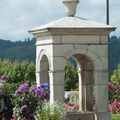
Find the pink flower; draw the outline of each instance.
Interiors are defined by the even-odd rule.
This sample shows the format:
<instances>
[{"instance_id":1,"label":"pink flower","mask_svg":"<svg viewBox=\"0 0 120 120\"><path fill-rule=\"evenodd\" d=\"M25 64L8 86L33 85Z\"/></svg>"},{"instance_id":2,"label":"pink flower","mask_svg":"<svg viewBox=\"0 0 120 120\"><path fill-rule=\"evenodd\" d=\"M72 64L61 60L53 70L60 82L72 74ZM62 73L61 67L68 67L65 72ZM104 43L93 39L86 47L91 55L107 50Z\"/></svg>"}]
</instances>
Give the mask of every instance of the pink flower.
<instances>
[{"instance_id":1,"label":"pink flower","mask_svg":"<svg viewBox=\"0 0 120 120\"><path fill-rule=\"evenodd\" d=\"M109 108L111 113L119 113L120 111L120 102L115 101L113 102L110 104L109 103Z\"/></svg>"}]
</instances>

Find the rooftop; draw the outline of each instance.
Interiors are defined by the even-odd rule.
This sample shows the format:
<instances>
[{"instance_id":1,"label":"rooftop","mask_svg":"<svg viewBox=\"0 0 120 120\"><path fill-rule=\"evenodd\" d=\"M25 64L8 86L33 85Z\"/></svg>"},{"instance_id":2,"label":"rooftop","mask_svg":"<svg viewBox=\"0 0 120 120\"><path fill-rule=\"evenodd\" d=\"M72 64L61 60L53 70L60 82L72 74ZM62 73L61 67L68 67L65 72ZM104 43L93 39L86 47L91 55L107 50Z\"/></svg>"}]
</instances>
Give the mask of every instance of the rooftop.
<instances>
[{"instance_id":1,"label":"rooftop","mask_svg":"<svg viewBox=\"0 0 120 120\"><path fill-rule=\"evenodd\" d=\"M31 30L30 31L30 32L39 31L51 28L52 30L52 28L56 29L54 28L59 29L57 28L61 29L60 28L70 29L74 28L75 29L90 28L92 29L96 28L100 29L98 28L107 29L115 29L115 27L108 25L98 22L90 20L84 19L85 18L73 17L65 17L60 19L49 23L41 26L39 26Z\"/></svg>"}]
</instances>

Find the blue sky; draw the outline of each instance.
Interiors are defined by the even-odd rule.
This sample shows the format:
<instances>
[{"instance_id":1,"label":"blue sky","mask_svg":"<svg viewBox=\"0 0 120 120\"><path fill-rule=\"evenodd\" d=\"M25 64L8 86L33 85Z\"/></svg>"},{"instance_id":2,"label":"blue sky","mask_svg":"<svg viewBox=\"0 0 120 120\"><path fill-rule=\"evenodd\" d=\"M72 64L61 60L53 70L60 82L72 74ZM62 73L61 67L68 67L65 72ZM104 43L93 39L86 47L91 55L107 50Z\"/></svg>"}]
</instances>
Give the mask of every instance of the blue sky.
<instances>
[{"instance_id":1,"label":"blue sky","mask_svg":"<svg viewBox=\"0 0 120 120\"><path fill-rule=\"evenodd\" d=\"M45 24L54 20L56 20L66 16L65 12L64 11L64 5L62 4L62 0L0 0L0 38L3 39L12 40L14 41L19 40L23 40L28 37L33 37L28 32L29 29L36 27L40 25ZM76 16L93 20L104 23L106 22L106 0L80 0L80 4L79 2L77 9L77 13ZM114 26L118 27L117 28L116 32L112 33L114 36L114 34L120 36L120 0L110 0L110 25Z\"/></svg>"}]
</instances>

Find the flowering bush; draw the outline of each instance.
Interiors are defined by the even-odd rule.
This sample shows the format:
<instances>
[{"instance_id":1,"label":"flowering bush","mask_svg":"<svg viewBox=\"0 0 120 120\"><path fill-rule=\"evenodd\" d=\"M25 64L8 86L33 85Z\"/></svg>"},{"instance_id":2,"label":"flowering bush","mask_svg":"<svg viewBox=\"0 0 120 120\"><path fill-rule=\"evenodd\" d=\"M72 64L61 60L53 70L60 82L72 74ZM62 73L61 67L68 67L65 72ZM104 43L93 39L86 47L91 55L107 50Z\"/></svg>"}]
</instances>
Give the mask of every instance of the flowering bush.
<instances>
[{"instance_id":1,"label":"flowering bush","mask_svg":"<svg viewBox=\"0 0 120 120\"><path fill-rule=\"evenodd\" d=\"M109 104L109 106L110 112L114 114L120 113L120 102L117 102L115 101Z\"/></svg>"},{"instance_id":2,"label":"flowering bush","mask_svg":"<svg viewBox=\"0 0 120 120\"><path fill-rule=\"evenodd\" d=\"M5 73L4 75L2 75L1 79L6 82L8 82L9 78Z\"/></svg>"},{"instance_id":3,"label":"flowering bush","mask_svg":"<svg viewBox=\"0 0 120 120\"><path fill-rule=\"evenodd\" d=\"M114 101L118 101L119 103L120 99L120 84L117 82L110 82L108 85L109 90L109 94L110 96L109 97L110 103Z\"/></svg>"},{"instance_id":4,"label":"flowering bush","mask_svg":"<svg viewBox=\"0 0 120 120\"><path fill-rule=\"evenodd\" d=\"M21 119L23 118L27 120L29 119L33 119L34 120L34 115L35 115L39 114L42 110L42 106L44 101L49 99L49 89L48 84L42 84L38 87L34 86L31 86L27 83L23 83L25 84L21 84L17 90L16 89L14 96L15 94L14 104L15 106L13 110L14 111L13 113L14 117L18 119L18 118Z\"/></svg>"},{"instance_id":5,"label":"flowering bush","mask_svg":"<svg viewBox=\"0 0 120 120\"><path fill-rule=\"evenodd\" d=\"M7 75L3 75L1 78L0 83L0 119L4 119L2 118L6 119L10 119L12 115L12 109L13 107L11 102L11 98L7 91L10 91L9 86L10 86L8 82L9 78Z\"/></svg>"},{"instance_id":6,"label":"flowering bush","mask_svg":"<svg viewBox=\"0 0 120 120\"><path fill-rule=\"evenodd\" d=\"M18 83L20 83L26 80L27 82L28 80L30 84L31 83L35 81L35 64L31 62L29 62L25 60L21 61L17 61L13 62L9 60L0 60L0 76L4 75L2 74L7 74L9 77L9 82L11 83L15 83L13 84Z\"/></svg>"},{"instance_id":7,"label":"flowering bush","mask_svg":"<svg viewBox=\"0 0 120 120\"><path fill-rule=\"evenodd\" d=\"M109 98L110 102L109 105L109 109L111 113L120 113L120 84L117 82L111 82L108 84L109 92Z\"/></svg>"}]
</instances>

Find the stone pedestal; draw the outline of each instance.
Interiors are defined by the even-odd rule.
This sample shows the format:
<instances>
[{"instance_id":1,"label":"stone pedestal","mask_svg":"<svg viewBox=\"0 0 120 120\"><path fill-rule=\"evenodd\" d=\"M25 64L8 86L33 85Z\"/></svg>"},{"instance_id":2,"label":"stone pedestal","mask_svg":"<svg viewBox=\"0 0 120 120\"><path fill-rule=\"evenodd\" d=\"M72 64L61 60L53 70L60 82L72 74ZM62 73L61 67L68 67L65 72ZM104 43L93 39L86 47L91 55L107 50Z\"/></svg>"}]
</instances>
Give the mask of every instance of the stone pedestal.
<instances>
[{"instance_id":1,"label":"stone pedestal","mask_svg":"<svg viewBox=\"0 0 120 120\"><path fill-rule=\"evenodd\" d=\"M99 113L95 113L95 120L111 120L111 113L107 112L97 112Z\"/></svg>"},{"instance_id":2,"label":"stone pedestal","mask_svg":"<svg viewBox=\"0 0 120 120\"><path fill-rule=\"evenodd\" d=\"M82 112L84 113L78 112L69 112L71 113L67 113L64 119L65 120L95 120L94 112Z\"/></svg>"}]
</instances>

